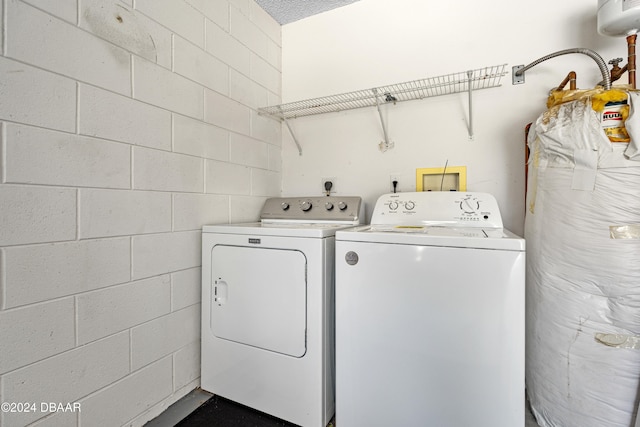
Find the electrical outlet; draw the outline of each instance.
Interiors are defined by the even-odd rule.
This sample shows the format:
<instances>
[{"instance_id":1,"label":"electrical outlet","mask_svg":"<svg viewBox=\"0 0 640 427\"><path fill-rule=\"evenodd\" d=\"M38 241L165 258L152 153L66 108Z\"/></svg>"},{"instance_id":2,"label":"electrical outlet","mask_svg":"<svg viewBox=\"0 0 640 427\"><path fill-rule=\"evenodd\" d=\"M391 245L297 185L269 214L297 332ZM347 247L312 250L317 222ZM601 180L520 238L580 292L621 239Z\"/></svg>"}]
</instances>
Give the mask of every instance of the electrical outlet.
<instances>
[{"instance_id":1,"label":"electrical outlet","mask_svg":"<svg viewBox=\"0 0 640 427\"><path fill-rule=\"evenodd\" d=\"M392 174L390 175L389 186L389 192L391 193L396 192L400 192L401 184L400 174ZM395 181L396 185L394 187L394 183Z\"/></svg>"},{"instance_id":2,"label":"electrical outlet","mask_svg":"<svg viewBox=\"0 0 640 427\"><path fill-rule=\"evenodd\" d=\"M323 194L328 195L332 194L336 192L336 178L334 177L325 177L327 178L322 178L321 183L321 190ZM329 187L328 191L327 187Z\"/></svg>"}]
</instances>

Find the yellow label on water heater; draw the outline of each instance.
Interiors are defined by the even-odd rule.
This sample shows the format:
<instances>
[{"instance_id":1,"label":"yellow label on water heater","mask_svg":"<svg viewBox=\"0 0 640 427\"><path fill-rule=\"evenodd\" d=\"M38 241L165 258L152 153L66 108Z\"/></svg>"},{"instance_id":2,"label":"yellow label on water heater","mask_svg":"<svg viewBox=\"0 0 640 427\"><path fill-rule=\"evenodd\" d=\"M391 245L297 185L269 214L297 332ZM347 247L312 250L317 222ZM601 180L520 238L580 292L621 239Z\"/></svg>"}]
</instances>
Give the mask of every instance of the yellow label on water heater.
<instances>
[{"instance_id":1,"label":"yellow label on water heater","mask_svg":"<svg viewBox=\"0 0 640 427\"><path fill-rule=\"evenodd\" d=\"M601 125L605 133L611 142L621 142L626 143L630 142L630 137L626 129L625 124L627 118L629 114L629 105L625 104L616 104L605 106L605 107L601 114Z\"/></svg>"}]
</instances>

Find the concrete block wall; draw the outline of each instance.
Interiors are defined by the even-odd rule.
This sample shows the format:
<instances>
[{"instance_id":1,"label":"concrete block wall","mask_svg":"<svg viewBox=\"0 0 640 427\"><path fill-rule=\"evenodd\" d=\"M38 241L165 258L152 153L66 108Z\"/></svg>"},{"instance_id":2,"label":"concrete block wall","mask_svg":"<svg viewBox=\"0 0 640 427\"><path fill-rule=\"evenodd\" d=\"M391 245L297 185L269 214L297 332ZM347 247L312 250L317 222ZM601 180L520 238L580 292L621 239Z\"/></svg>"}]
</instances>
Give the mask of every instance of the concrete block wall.
<instances>
[{"instance_id":1,"label":"concrete block wall","mask_svg":"<svg viewBox=\"0 0 640 427\"><path fill-rule=\"evenodd\" d=\"M49 426L142 425L199 385L201 227L205 224L256 220L265 197L281 194L281 124L258 115L257 107L281 103L281 27L251 0L0 0L0 132L0 402L16 403L15 412L0 411L1 426ZM80 405L81 411L42 410L47 403Z\"/></svg>"}]
</instances>

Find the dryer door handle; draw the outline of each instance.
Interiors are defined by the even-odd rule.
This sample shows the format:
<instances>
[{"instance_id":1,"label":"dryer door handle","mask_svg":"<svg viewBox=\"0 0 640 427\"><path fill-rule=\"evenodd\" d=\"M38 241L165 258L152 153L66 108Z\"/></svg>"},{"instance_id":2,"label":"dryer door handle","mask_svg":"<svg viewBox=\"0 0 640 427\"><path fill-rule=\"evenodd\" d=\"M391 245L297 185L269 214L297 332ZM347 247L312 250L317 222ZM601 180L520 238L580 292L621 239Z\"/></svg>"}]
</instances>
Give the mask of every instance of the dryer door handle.
<instances>
[{"instance_id":1,"label":"dryer door handle","mask_svg":"<svg viewBox=\"0 0 640 427\"><path fill-rule=\"evenodd\" d=\"M214 301L218 303L221 306L227 302L228 294L228 286L226 282L220 279L215 281L213 292L214 297Z\"/></svg>"}]
</instances>

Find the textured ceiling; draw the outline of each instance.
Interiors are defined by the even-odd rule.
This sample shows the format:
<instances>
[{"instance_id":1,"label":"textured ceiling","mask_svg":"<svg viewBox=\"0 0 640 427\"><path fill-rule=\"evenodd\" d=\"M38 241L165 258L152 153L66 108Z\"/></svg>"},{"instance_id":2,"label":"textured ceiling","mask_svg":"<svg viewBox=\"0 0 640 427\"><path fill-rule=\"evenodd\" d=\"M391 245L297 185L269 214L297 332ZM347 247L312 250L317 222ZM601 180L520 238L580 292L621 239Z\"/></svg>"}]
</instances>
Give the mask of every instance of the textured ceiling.
<instances>
[{"instance_id":1,"label":"textured ceiling","mask_svg":"<svg viewBox=\"0 0 640 427\"><path fill-rule=\"evenodd\" d=\"M259 5L281 25L289 23L317 14L340 7L356 2L357 0L255 0Z\"/></svg>"}]
</instances>

